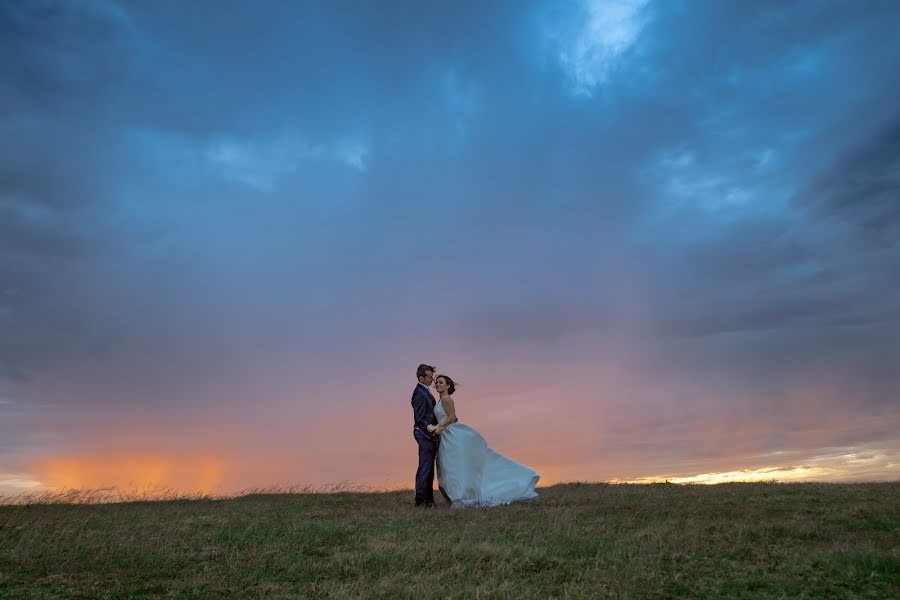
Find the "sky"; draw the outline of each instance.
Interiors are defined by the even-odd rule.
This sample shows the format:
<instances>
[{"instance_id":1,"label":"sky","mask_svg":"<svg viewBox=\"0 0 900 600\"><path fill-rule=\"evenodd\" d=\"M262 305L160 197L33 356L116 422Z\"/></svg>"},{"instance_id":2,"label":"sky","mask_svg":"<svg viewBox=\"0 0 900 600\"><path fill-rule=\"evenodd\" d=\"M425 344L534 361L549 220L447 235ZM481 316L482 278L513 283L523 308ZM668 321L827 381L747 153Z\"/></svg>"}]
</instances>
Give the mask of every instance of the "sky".
<instances>
[{"instance_id":1,"label":"sky","mask_svg":"<svg viewBox=\"0 0 900 600\"><path fill-rule=\"evenodd\" d=\"M69 488L150 487L228 493L261 487L346 485L412 488L417 459L410 403L418 363L429 363L460 382L455 398L459 419L481 431L493 448L539 471L542 485L569 481L900 480L900 6L892 0L848 1L603 0L479 2L160 2L0 1L0 495Z\"/></svg>"}]
</instances>

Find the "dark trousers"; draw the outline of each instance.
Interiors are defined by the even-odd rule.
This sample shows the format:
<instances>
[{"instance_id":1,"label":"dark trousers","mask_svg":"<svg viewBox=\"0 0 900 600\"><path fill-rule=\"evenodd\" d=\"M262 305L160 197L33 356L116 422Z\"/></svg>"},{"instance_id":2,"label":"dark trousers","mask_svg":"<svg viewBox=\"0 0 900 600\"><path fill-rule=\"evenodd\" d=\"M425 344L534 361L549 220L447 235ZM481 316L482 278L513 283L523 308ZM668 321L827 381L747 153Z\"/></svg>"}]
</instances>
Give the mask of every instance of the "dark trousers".
<instances>
[{"instance_id":1,"label":"dark trousers","mask_svg":"<svg viewBox=\"0 0 900 600\"><path fill-rule=\"evenodd\" d=\"M434 504L433 486L435 473L435 460L438 444L430 439L419 431L414 431L414 437L418 445L418 467L416 472L415 485L415 506Z\"/></svg>"}]
</instances>

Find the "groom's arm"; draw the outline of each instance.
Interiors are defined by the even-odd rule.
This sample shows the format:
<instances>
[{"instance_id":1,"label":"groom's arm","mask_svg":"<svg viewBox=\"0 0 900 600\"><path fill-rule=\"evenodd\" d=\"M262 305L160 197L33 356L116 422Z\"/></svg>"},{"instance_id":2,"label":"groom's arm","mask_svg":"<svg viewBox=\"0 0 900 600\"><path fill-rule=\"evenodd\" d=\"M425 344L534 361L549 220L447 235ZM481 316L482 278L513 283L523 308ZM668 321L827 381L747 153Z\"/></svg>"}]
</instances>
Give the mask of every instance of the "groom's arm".
<instances>
[{"instance_id":1,"label":"groom's arm","mask_svg":"<svg viewBox=\"0 0 900 600\"><path fill-rule=\"evenodd\" d=\"M431 424L426 417L428 413L428 404L430 404L424 393L421 393L417 391L412 398L412 402L414 413L414 418L415 428L420 430L424 435L430 435L426 427Z\"/></svg>"}]
</instances>

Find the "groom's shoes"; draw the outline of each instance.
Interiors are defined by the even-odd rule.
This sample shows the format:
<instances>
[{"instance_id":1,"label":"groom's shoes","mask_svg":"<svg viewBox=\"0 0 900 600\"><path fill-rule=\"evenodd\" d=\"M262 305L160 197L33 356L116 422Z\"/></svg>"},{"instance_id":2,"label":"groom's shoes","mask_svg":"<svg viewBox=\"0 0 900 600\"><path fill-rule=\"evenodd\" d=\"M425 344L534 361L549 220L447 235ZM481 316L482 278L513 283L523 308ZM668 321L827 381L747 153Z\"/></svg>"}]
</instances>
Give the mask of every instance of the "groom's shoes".
<instances>
[{"instance_id":1,"label":"groom's shoes","mask_svg":"<svg viewBox=\"0 0 900 600\"><path fill-rule=\"evenodd\" d=\"M435 503L431 502L429 503L419 503L414 505L415 508L423 508L421 509L429 508L433 508Z\"/></svg>"}]
</instances>

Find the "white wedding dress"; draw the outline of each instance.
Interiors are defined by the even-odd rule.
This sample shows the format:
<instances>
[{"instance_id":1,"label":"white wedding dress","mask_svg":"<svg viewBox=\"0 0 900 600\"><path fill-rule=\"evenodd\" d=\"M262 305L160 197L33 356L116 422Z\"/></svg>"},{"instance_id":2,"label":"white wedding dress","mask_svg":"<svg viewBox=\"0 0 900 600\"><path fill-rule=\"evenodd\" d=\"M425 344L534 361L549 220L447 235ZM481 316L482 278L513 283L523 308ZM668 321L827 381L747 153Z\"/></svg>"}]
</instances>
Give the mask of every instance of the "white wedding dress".
<instances>
[{"instance_id":1,"label":"white wedding dress","mask_svg":"<svg viewBox=\"0 0 900 600\"><path fill-rule=\"evenodd\" d=\"M539 479L538 473L492 450L481 435L473 428L461 423L455 423L448 426L440 435L437 457L437 474L439 487L450 500L452 509L473 506L494 506L537 498L535 487ZM448 416L439 400L433 410L439 422Z\"/></svg>"}]
</instances>

